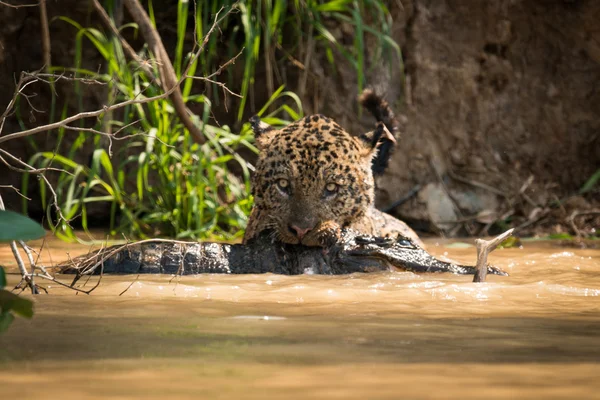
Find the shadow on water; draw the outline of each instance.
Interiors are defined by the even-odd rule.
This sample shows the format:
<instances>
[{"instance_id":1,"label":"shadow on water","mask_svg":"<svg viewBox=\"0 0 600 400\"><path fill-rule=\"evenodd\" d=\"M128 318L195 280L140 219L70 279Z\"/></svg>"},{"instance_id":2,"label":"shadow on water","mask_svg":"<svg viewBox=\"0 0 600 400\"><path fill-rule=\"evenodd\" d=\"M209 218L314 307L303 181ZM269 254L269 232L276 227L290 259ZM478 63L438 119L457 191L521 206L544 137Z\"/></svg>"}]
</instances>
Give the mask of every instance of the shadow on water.
<instances>
[{"instance_id":1,"label":"shadow on water","mask_svg":"<svg viewBox=\"0 0 600 400\"><path fill-rule=\"evenodd\" d=\"M184 359L293 364L298 365L333 365L347 363L547 363L596 363L600 361L600 321L580 317L576 319L538 318L521 317L517 318L434 319L331 316L327 318L308 316L291 316L286 318L266 320L251 315L231 316L200 316L192 314L185 316L179 311L176 317L164 315L159 318L118 317L55 316L41 315L30 321L19 321L0 341L0 368L4 368L16 361L122 359L175 357Z\"/></svg>"}]
</instances>

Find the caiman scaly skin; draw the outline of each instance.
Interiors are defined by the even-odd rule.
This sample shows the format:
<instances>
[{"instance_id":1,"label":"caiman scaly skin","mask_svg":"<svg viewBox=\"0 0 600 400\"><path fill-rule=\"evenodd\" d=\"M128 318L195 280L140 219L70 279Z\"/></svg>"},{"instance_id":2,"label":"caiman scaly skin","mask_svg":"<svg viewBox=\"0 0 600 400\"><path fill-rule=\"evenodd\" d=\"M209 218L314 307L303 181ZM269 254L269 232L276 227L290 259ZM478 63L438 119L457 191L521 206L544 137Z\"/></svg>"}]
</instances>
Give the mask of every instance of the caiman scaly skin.
<instances>
[{"instance_id":1,"label":"caiman scaly skin","mask_svg":"<svg viewBox=\"0 0 600 400\"><path fill-rule=\"evenodd\" d=\"M359 234L345 229L339 242L325 249L294 244L287 244L273 241L268 232L259 236L248 243L231 245L214 243L175 242L164 240L152 240L133 243L123 246L115 246L96 253L75 259L60 266L62 273L97 274L101 273L108 274L177 274L186 275L208 273L233 274L248 274L271 273L289 275L308 273L331 275L392 270L405 270L419 273L434 272L448 272L458 274L475 274L475 267L455 264L438 260L407 238L390 239ZM505 272L491 266L487 268L490 274L507 275Z\"/></svg>"}]
</instances>

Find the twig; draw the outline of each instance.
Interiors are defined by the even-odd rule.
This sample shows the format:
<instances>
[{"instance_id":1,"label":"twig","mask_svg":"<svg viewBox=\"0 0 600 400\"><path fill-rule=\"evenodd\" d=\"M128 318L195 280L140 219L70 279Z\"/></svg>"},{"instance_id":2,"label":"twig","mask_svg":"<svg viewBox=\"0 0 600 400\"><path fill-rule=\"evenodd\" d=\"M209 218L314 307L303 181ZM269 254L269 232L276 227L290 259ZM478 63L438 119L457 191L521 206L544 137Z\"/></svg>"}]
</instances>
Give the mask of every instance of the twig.
<instances>
[{"instance_id":1,"label":"twig","mask_svg":"<svg viewBox=\"0 0 600 400\"><path fill-rule=\"evenodd\" d=\"M240 98L244 97L232 91L228 88L227 87L225 83L219 82L205 77L193 76L189 76L187 77L196 80L200 80L217 85L223 89L224 93L226 92L230 94L239 98Z\"/></svg>"},{"instance_id":2,"label":"twig","mask_svg":"<svg viewBox=\"0 0 600 400\"><path fill-rule=\"evenodd\" d=\"M52 195L53 200L53 204L58 215L60 219L66 223L70 222L64 216L58 204L58 197L55 190L50 183L47 177L42 173L37 172L38 170L7 152L6 150L0 149L0 153L1 152L9 156L22 165L28 168L28 172L35 173L39 173L39 175L45 182Z\"/></svg>"},{"instance_id":3,"label":"twig","mask_svg":"<svg viewBox=\"0 0 600 400\"><path fill-rule=\"evenodd\" d=\"M152 137L148 133L140 132L119 137L116 136L122 131L127 128L141 121L140 120L136 120L122 127L118 130L114 132L104 132L93 128L89 128L75 127L67 125L63 126L64 129L69 130L92 133L107 137L109 142L108 149L108 153L111 158L112 156L112 149L113 141L119 141L128 139L139 136ZM155 136L152 138L169 148L173 148L176 146L170 145L159 138Z\"/></svg>"},{"instance_id":4,"label":"twig","mask_svg":"<svg viewBox=\"0 0 600 400\"><path fill-rule=\"evenodd\" d=\"M487 259L489 254L490 253L497 248L497 246L503 242L507 238L511 236L514 230L515 229L511 229L494 238L488 241L481 239L476 239L475 241L477 252L477 261L475 266L476 270L473 282L485 282L488 269Z\"/></svg>"},{"instance_id":5,"label":"twig","mask_svg":"<svg viewBox=\"0 0 600 400\"><path fill-rule=\"evenodd\" d=\"M66 76L66 71L61 72L60 74L48 73L32 73L24 71L23 74L26 76L34 78L39 81L47 83L55 83L61 80L71 81L76 82L80 82L89 85L107 85L107 82L103 82L96 79L81 77L70 76ZM47 77L49 79L43 79ZM54 81L50 80L54 78Z\"/></svg>"},{"instance_id":6,"label":"twig","mask_svg":"<svg viewBox=\"0 0 600 400\"><path fill-rule=\"evenodd\" d=\"M60 281L54 277L48 274L38 273L36 273L31 275L39 278L51 281L59 285L73 290L80 293L89 294L98 287L102 278L103 274L101 274L98 281L95 286L91 288L88 290L83 290L76 287L72 285L66 284L65 283Z\"/></svg>"},{"instance_id":7,"label":"twig","mask_svg":"<svg viewBox=\"0 0 600 400\"><path fill-rule=\"evenodd\" d=\"M137 283L137 281L139 277L139 273L134 280L129 284L127 288L122 291L119 295L120 296L127 292L136 281Z\"/></svg>"},{"instance_id":8,"label":"twig","mask_svg":"<svg viewBox=\"0 0 600 400\"><path fill-rule=\"evenodd\" d=\"M499 189L495 188L483 183L465 178L455 174L452 170L448 170L448 174L451 178L463 183L469 184L473 186L481 188L496 194L505 198L508 198L507 194Z\"/></svg>"},{"instance_id":9,"label":"twig","mask_svg":"<svg viewBox=\"0 0 600 400\"><path fill-rule=\"evenodd\" d=\"M421 188L421 184L417 184L404 196L398 200L394 201L393 203L386 207L381 210L385 212L387 213L391 211L397 207L403 204L417 194Z\"/></svg>"},{"instance_id":10,"label":"twig","mask_svg":"<svg viewBox=\"0 0 600 400\"><path fill-rule=\"evenodd\" d=\"M24 4L16 5L10 4L6 2L2 1L0 1L0 5L1 5L13 8L33 7L35 7L39 5L39 3L29 4Z\"/></svg>"},{"instance_id":11,"label":"twig","mask_svg":"<svg viewBox=\"0 0 600 400\"><path fill-rule=\"evenodd\" d=\"M31 169L24 169L16 167L7 162L4 158L0 156L0 160L10 169L14 171L20 172L24 172L34 174L42 174L48 171L52 171L64 173L73 176L73 174L65 170L60 168L46 167L38 169L31 167ZM10 153L5 150L1 149L0 148L0 152L10 157L17 162L22 163L22 160L15 157Z\"/></svg>"},{"instance_id":12,"label":"twig","mask_svg":"<svg viewBox=\"0 0 600 400\"><path fill-rule=\"evenodd\" d=\"M5 110L0 117L0 135L3 129L6 118L10 115L18 97L19 97L24 89L29 85L38 81L38 79L33 76L28 76L23 73L20 74L19 81L15 83L15 90L12 97L7 106ZM39 70L33 73L41 72Z\"/></svg>"},{"instance_id":13,"label":"twig","mask_svg":"<svg viewBox=\"0 0 600 400\"><path fill-rule=\"evenodd\" d=\"M174 87L159 95L138 99L132 99L117 103L110 106L105 106L101 109L93 111L79 113L56 122L30 129L10 134L4 136L0 136L0 143L10 140L30 136L42 132L59 128L72 122L82 119L94 117L97 117L107 112L125 107L130 105L143 104L168 97L175 89Z\"/></svg>"},{"instance_id":14,"label":"twig","mask_svg":"<svg viewBox=\"0 0 600 400\"><path fill-rule=\"evenodd\" d=\"M22 282L25 282L26 286L31 288L32 294L37 294L39 293L35 285L32 274L29 274L26 269L22 258L19 252L15 241L10 242L10 247L17 264L22 277L21 282L16 287L20 286Z\"/></svg>"},{"instance_id":15,"label":"twig","mask_svg":"<svg viewBox=\"0 0 600 400\"><path fill-rule=\"evenodd\" d=\"M600 214L600 210L596 209L591 209L593 210L584 211L580 211L576 210L572 212L566 220L568 222L578 238L582 237L581 233L577 226L575 222L575 218L578 216L585 215L589 215Z\"/></svg>"},{"instance_id":16,"label":"twig","mask_svg":"<svg viewBox=\"0 0 600 400\"><path fill-rule=\"evenodd\" d=\"M0 185L0 188L13 189L17 194L25 199L30 201L31 199L23 194L20 190L12 185Z\"/></svg>"},{"instance_id":17,"label":"twig","mask_svg":"<svg viewBox=\"0 0 600 400\"><path fill-rule=\"evenodd\" d=\"M33 257L31 250L31 249L24 241L20 240L18 242L19 244L25 252L28 259L30 263L31 269L31 274L34 274L36 268L40 269L44 274L48 274L46 270L43 266L37 264Z\"/></svg>"}]
</instances>

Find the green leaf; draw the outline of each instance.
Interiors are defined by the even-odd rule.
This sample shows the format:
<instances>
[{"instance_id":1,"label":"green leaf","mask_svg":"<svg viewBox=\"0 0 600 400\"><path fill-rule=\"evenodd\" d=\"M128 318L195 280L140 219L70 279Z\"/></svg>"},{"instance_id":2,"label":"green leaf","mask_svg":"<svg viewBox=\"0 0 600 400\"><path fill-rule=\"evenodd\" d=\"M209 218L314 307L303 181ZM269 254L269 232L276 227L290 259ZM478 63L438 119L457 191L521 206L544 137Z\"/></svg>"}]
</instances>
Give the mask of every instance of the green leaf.
<instances>
[{"instance_id":1,"label":"green leaf","mask_svg":"<svg viewBox=\"0 0 600 400\"><path fill-rule=\"evenodd\" d=\"M11 211L0 210L0 242L6 242L16 240L21 240L26 241L40 238L44 236L46 232L39 224L27 217Z\"/></svg>"},{"instance_id":2,"label":"green leaf","mask_svg":"<svg viewBox=\"0 0 600 400\"><path fill-rule=\"evenodd\" d=\"M6 331L14 319L14 317L11 313L7 312L4 312L0 313L0 333Z\"/></svg>"},{"instance_id":3,"label":"green leaf","mask_svg":"<svg viewBox=\"0 0 600 400\"><path fill-rule=\"evenodd\" d=\"M596 184L600 181L600 169L598 169L584 184L581 188L580 190L580 194L583 194L588 192L592 190Z\"/></svg>"},{"instance_id":4,"label":"green leaf","mask_svg":"<svg viewBox=\"0 0 600 400\"><path fill-rule=\"evenodd\" d=\"M3 268L1 266L0 268L0 289L2 289L6 286L7 282L5 272Z\"/></svg>"},{"instance_id":5,"label":"green leaf","mask_svg":"<svg viewBox=\"0 0 600 400\"><path fill-rule=\"evenodd\" d=\"M556 233L548 235L548 239L559 240L573 240L573 236L567 233Z\"/></svg>"},{"instance_id":6,"label":"green leaf","mask_svg":"<svg viewBox=\"0 0 600 400\"><path fill-rule=\"evenodd\" d=\"M8 291L4 290L0 290L0 309L2 313L12 311L17 314L23 317L27 318L31 318L34 314L33 307L33 302L18 296Z\"/></svg>"},{"instance_id":7,"label":"green leaf","mask_svg":"<svg viewBox=\"0 0 600 400\"><path fill-rule=\"evenodd\" d=\"M520 240L518 237L513 236L506 238L499 246L499 248L511 248L520 247L521 245Z\"/></svg>"}]
</instances>

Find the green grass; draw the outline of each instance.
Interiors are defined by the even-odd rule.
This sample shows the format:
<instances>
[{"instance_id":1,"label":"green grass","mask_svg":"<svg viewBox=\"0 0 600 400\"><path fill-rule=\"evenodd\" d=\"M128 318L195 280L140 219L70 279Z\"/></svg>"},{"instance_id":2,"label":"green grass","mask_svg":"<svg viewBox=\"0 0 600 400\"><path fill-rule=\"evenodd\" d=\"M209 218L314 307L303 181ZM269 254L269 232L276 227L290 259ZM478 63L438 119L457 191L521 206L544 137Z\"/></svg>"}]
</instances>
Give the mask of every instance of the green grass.
<instances>
[{"instance_id":1,"label":"green grass","mask_svg":"<svg viewBox=\"0 0 600 400\"><path fill-rule=\"evenodd\" d=\"M211 107L222 102L221 89L215 86L199 93L191 78L182 83L182 93L187 104L202 106L196 122L207 139L205 144L199 146L180 122L168 99L133 105L106 115L95 123L94 129L115 131L122 129L120 136L134 135L112 155L104 138L84 131L74 132L62 129L49 133L58 136L58 144L53 151L41 150L29 161L35 166L62 168L55 188L64 220L60 219L48 204L49 192L43 181L39 181L42 200L47 210L47 222L59 237L66 240L81 240L68 222L75 219L86 232L89 228L89 210L93 205L102 204L110 208L110 233L142 238L160 235L188 239L232 239L242 235L252 203L249 193L251 166L239 153L256 152L248 124L241 125L241 131L234 134L228 126L216 126L210 123ZM238 2L239 11L231 14L220 24L220 30L227 33L227 37L211 36L202 55L188 71L189 75L209 75L243 48L243 76L240 83L229 70L220 79L243 96L236 106L237 122L249 113L261 115L266 122L275 125L284 125L303 116L301 100L296 94L288 91L273 77L289 64L288 55L303 60L309 42L314 43L318 50L324 51L333 71L342 56L356 69L359 92L365 84L365 37L372 34L380 44L377 48L378 57L400 56L400 49L389 36L391 23L385 2L340 0L324 1L247 1ZM63 16L52 24L70 24L76 36L75 57L71 66L51 67L55 72L70 71L80 77L87 77L106 82L105 104L159 95L163 91L137 65L128 62L118 39L97 29L84 26ZM179 77L186 70L190 56L190 33L194 32L196 41L201 41L210 28L215 14L221 7L230 8L232 1L208 1L195 3L181 0L177 4L177 39L172 62ZM257 111L247 103L253 91L258 63L265 63L271 98ZM353 46L341 45L329 29L330 21L350 24L356 32ZM83 49L91 45L106 60L101 73L83 69ZM89 163L81 164L73 161L84 146L95 148ZM53 98L51 117L56 119L67 116L67 106L60 108ZM83 111L83 83L75 82L78 108ZM63 142L64 135L78 135L68 148ZM29 176L25 174L22 187L26 195L29 184ZM155 12L151 0L147 7L154 22ZM127 24L120 29L136 29L135 24ZM151 59L145 47L141 58ZM275 50L285 46L285 57ZM30 140L31 145L37 148L36 141ZM265 90L262 81L259 90Z\"/></svg>"},{"instance_id":2,"label":"green grass","mask_svg":"<svg viewBox=\"0 0 600 400\"><path fill-rule=\"evenodd\" d=\"M226 41L230 44L238 42L244 45L244 70L241 84L237 84L232 74L228 76L229 87L235 87L243 97L238 106L237 118L240 122L244 115L254 87L257 68L264 63L265 82L260 82L260 86L274 91L275 87L269 88L269 82L276 80L275 76L284 75L284 70L290 67L290 57L303 62L312 42L317 51L323 51L327 56L330 66L328 73L332 76L336 75L339 59L344 59L356 70L357 94L361 92L366 83L365 41L368 35L373 36L378 44L371 55L373 59L386 63L396 56L400 61L400 68L403 69L401 48L390 36L392 21L385 1L379 0L289 0L238 1L239 13L232 14L224 21L222 29L231 31L231 37ZM212 37L209 42L208 49L202 59L205 74L215 69L219 62L223 63L222 50L228 51L226 57L230 58L240 49L230 46L226 49L219 45L220 38ZM196 21L204 34L210 28L210 18L220 5L227 7L236 2L229 0L199 2L196 11ZM329 26L348 24L354 32L354 41L352 45L341 44ZM274 51L278 48L282 48L284 54ZM380 62L369 63L374 66Z\"/></svg>"}]
</instances>

